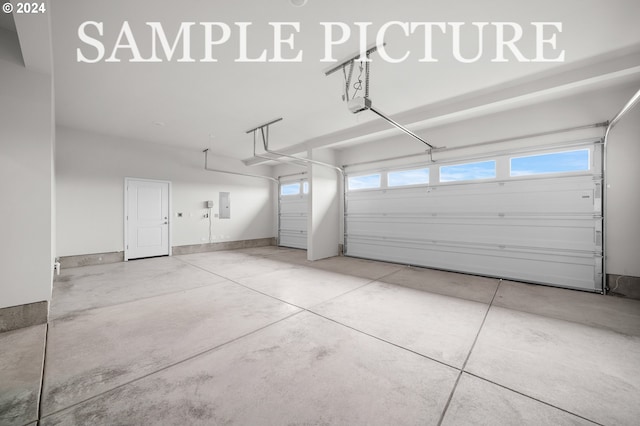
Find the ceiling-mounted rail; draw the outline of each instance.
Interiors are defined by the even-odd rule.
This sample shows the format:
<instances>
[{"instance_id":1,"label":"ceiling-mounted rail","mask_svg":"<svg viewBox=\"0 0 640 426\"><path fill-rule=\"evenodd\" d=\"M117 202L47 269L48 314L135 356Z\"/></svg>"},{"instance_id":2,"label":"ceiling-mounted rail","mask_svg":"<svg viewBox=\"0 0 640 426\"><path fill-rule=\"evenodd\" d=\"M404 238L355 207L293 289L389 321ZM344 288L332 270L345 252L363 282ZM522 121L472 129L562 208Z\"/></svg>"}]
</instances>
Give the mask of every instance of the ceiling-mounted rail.
<instances>
[{"instance_id":1,"label":"ceiling-mounted rail","mask_svg":"<svg viewBox=\"0 0 640 426\"><path fill-rule=\"evenodd\" d=\"M256 149L256 132L263 129L268 127L273 124L283 120L283 118L279 118L275 119L268 122L260 125L247 131L246 130L246 134L253 133L253 157L264 159L270 161L275 161L283 164L287 164L306 168L306 165L296 164L298 163L293 163L289 161L284 161L278 158L264 156L264 155L257 154Z\"/></svg>"},{"instance_id":2,"label":"ceiling-mounted rail","mask_svg":"<svg viewBox=\"0 0 640 426\"><path fill-rule=\"evenodd\" d=\"M303 176L308 175L308 172L298 172L300 173L295 173L283 175L278 176L279 181L280 180L283 178L293 177L298 176Z\"/></svg>"},{"instance_id":3,"label":"ceiling-mounted rail","mask_svg":"<svg viewBox=\"0 0 640 426\"><path fill-rule=\"evenodd\" d=\"M235 172L218 169L213 169L208 167L208 153L209 149L208 148L203 151L205 158L205 162L204 169L207 171L226 174L241 176L264 179L272 181L276 183L279 183L278 179L272 177L260 175L248 174L239 172Z\"/></svg>"},{"instance_id":4,"label":"ceiling-mounted rail","mask_svg":"<svg viewBox=\"0 0 640 426\"><path fill-rule=\"evenodd\" d=\"M360 52L355 54L348 57L343 60L337 65L330 68L325 71L325 76L328 76L334 73L358 59L362 56ZM370 55L378 50L379 46L375 44L369 46L365 53L365 57L368 58ZM386 43L383 43L382 46L386 46Z\"/></svg>"},{"instance_id":5,"label":"ceiling-mounted rail","mask_svg":"<svg viewBox=\"0 0 640 426\"><path fill-rule=\"evenodd\" d=\"M416 134L405 127L384 114L377 110L371 106L369 106L368 109L394 126L410 136L420 141L426 145L431 149L434 149L435 147Z\"/></svg>"},{"instance_id":6,"label":"ceiling-mounted rail","mask_svg":"<svg viewBox=\"0 0 640 426\"><path fill-rule=\"evenodd\" d=\"M640 100L640 90L638 90L612 120L610 121L605 134L605 144L607 141L608 135L615 125L619 122L621 118L629 112Z\"/></svg>"},{"instance_id":7,"label":"ceiling-mounted rail","mask_svg":"<svg viewBox=\"0 0 640 426\"><path fill-rule=\"evenodd\" d=\"M566 128L556 130L527 134L509 138L497 139L466 145L457 146L446 148L447 147L433 149L435 153L439 153L493 145L499 144L504 142L508 142L563 133L582 130L607 126L609 122L602 122L593 124ZM399 160L422 156L429 155L430 150L422 152L391 157L342 165L343 168L346 168L383 162ZM563 144L562 147L571 146L571 144ZM545 146L545 148L552 148L549 146Z\"/></svg>"},{"instance_id":8,"label":"ceiling-mounted rail","mask_svg":"<svg viewBox=\"0 0 640 426\"><path fill-rule=\"evenodd\" d=\"M251 129L245 132L248 134L262 129L278 122L282 121L284 119L281 117L276 119L275 119Z\"/></svg>"},{"instance_id":9,"label":"ceiling-mounted rail","mask_svg":"<svg viewBox=\"0 0 640 426\"><path fill-rule=\"evenodd\" d=\"M303 163L304 164L299 164L294 161L286 161L276 157L268 157L263 155L257 154L256 149L256 133L260 126L250 131L253 132L253 157L258 158L264 159L270 161L275 161L283 164L292 165L299 167L305 168L306 170L307 165ZM267 126L283 119L280 118L262 126Z\"/></svg>"},{"instance_id":10,"label":"ceiling-mounted rail","mask_svg":"<svg viewBox=\"0 0 640 426\"><path fill-rule=\"evenodd\" d=\"M254 136L254 154L256 157L283 162L283 161L277 158L266 157L255 154L256 134L259 130L262 138L264 151L270 154L291 159L295 161L302 162L306 164L313 164L336 170L344 177L344 172L342 168L326 163L314 160L296 157L291 155L269 149L268 145L269 139L269 126L282 120L282 118L278 118L262 125L256 127L246 132L249 133L253 132ZM287 164L292 164L289 162L284 162Z\"/></svg>"}]
</instances>

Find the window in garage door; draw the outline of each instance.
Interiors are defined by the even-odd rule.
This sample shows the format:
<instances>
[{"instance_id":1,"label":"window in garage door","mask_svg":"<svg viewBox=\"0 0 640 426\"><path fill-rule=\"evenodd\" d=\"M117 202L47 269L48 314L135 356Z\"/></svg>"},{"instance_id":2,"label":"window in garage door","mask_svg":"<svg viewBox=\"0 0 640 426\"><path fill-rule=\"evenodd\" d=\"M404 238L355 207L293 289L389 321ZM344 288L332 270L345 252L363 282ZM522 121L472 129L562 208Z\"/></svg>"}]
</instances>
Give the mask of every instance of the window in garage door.
<instances>
[{"instance_id":1,"label":"window in garage door","mask_svg":"<svg viewBox=\"0 0 640 426\"><path fill-rule=\"evenodd\" d=\"M348 189L351 190L369 189L380 188L381 184L381 174L377 173L374 174L351 176L348 179Z\"/></svg>"},{"instance_id":2,"label":"window in garage door","mask_svg":"<svg viewBox=\"0 0 640 426\"><path fill-rule=\"evenodd\" d=\"M602 158L600 141L592 140L570 149L522 152L475 161L455 162L410 169L423 171L421 184L401 185L402 178L415 175L404 170L376 170L347 177L348 185L345 207L345 253L350 256L402 263L599 292L602 287ZM363 191L362 181L373 180L378 184Z\"/></svg>"},{"instance_id":3,"label":"window in garage door","mask_svg":"<svg viewBox=\"0 0 640 426\"><path fill-rule=\"evenodd\" d=\"M496 178L496 161L494 160L480 162L459 164L444 166L440 166L440 182L446 182L465 181L483 179L491 179Z\"/></svg>"},{"instance_id":4,"label":"window in garage door","mask_svg":"<svg viewBox=\"0 0 640 426\"><path fill-rule=\"evenodd\" d=\"M586 171L590 169L590 151L586 149L566 151L516 157L510 158L510 176L523 176L544 174L557 173L566 173L571 172Z\"/></svg>"},{"instance_id":5,"label":"window in garage door","mask_svg":"<svg viewBox=\"0 0 640 426\"><path fill-rule=\"evenodd\" d=\"M414 169L393 171L387 172L387 185L390 187L394 187L418 185L424 185L429 183L429 168L421 168L419 169Z\"/></svg>"}]
</instances>

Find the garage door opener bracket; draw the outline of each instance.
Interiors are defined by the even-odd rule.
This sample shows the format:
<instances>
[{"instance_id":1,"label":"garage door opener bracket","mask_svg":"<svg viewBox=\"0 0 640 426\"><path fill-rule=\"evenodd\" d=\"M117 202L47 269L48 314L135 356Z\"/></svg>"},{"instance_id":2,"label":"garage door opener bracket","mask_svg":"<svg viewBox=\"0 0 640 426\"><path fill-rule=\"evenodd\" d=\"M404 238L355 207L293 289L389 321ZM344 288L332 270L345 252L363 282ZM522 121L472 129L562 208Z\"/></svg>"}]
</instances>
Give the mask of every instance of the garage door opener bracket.
<instances>
[{"instance_id":1,"label":"garage door opener bracket","mask_svg":"<svg viewBox=\"0 0 640 426\"><path fill-rule=\"evenodd\" d=\"M351 56L344 60L339 64L325 71L325 75L328 76L342 69L345 84L342 99L346 102L349 109L352 113L356 114L367 110L372 112L392 125L408 135L421 142L429 147L428 151L431 162L434 162L432 155L432 151L437 148L401 124L397 122L373 106L372 102L369 96L370 90L370 66L371 62L370 55L378 50L378 46L374 45L367 49L364 58L358 53ZM355 66L358 61L359 74L356 82L352 84ZM363 89L362 75L364 74L364 96L358 96L358 92ZM353 86L354 91L353 95L349 95Z\"/></svg>"},{"instance_id":2,"label":"garage door opener bracket","mask_svg":"<svg viewBox=\"0 0 640 426\"><path fill-rule=\"evenodd\" d=\"M283 120L283 118L277 118L247 131L246 134L253 133L253 140L254 156L265 159L283 162L277 158L267 157L256 154L256 146L257 132L260 131L264 151L275 156L288 158L294 160L294 162L318 165L338 171L344 177L344 172L342 168L326 163L314 160L298 157L269 149L269 126ZM301 164L295 164L299 166Z\"/></svg>"}]
</instances>

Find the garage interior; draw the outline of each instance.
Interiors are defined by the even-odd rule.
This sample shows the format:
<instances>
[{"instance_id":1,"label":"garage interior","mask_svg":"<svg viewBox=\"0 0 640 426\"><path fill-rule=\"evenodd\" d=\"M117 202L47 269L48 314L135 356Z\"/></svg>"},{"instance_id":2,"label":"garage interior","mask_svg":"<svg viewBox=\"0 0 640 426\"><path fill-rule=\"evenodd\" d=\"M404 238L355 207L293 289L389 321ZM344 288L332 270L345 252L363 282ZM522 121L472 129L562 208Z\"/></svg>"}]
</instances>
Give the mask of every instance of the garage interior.
<instances>
[{"instance_id":1,"label":"garage interior","mask_svg":"<svg viewBox=\"0 0 640 426\"><path fill-rule=\"evenodd\" d=\"M67 1L38 3L31 13L18 13L26 5L12 0L0 15L0 195L0 269L0 425L221 424L379 425L400 424L569 424L634 425L640 416L640 170L634 162L640 157L640 4L634 0L541 2L492 1L418 2L283 0L268 3L249 0L223 4ZM276 43L273 22L296 22L288 42ZM227 23L228 41L213 42L213 30L206 22ZM191 54L200 59L189 61L183 24L192 23ZM423 21L442 23L428 38ZM164 41L149 22L159 22L166 32ZM135 61L154 52L166 60ZM546 33L539 39L537 23L547 23ZM503 29L512 42L500 44ZM387 25L383 41L375 33Z\"/></svg>"}]
</instances>

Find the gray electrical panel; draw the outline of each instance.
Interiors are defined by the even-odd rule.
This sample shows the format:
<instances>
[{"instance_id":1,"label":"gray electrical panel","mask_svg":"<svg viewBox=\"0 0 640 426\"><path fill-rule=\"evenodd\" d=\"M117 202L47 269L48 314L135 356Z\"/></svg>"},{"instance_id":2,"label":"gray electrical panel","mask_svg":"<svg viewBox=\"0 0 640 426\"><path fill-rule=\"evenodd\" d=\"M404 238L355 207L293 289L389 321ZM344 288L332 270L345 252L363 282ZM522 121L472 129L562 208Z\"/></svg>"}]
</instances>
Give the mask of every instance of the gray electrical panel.
<instances>
[{"instance_id":1,"label":"gray electrical panel","mask_svg":"<svg viewBox=\"0 0 640 426\"><path fill-rule=\"evenodd\" d=\"M219 192L219 219L230 219L230 192Z\"/></svg>"}]
</instances>

